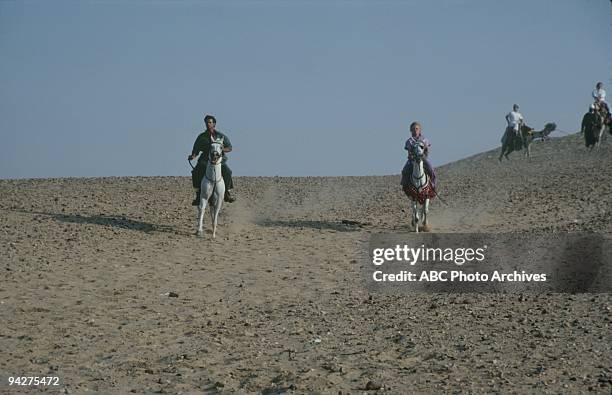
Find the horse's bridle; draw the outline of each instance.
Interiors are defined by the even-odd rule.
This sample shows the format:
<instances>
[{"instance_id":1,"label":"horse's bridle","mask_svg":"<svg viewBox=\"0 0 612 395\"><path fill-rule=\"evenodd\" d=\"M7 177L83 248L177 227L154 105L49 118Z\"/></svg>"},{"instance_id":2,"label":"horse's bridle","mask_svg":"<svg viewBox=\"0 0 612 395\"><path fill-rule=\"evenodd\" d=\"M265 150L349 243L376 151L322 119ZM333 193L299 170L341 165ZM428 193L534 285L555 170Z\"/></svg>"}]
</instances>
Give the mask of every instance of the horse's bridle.
<instances>
[{"instance_id":1,"label":"horse's bridle","mask_svg":"<svg viewBox=\"0 0 612 395\"><path fill-rule=\"evenodd\" d=\"M421 181L419 180L423 179L427 180L427 176L425 171L424 171L422 176L421 176L417 178L416 179L416 180ZM412 174L411 177L414 181L415 180L414 176Z\"/></svg>"},{"instance_id":2,"label":"horse's bridle","mask_svg":"<svg viewBox=\"0 0 612 395\"><path fill-rule=\"evenodd\" d=\"M419 142L417 142L413 147L411 152L413 160L418 160L416 161L423 160L424 156L425 147L423 143ZM417 147L421 147L423 150L423 154L416 155L415 152L417 149Z\"/></svg>"},{"instance_id":3,"label":"horse's bridle","mask_svg":"<svg viewBox=\"0 0 612 395\"><path fill-rule=\"evenodd\" d=\"M213 172L215 172L216 171L214 167L215 166L217 165L219 161L221 161L223 157L222 144L217 142L213 142L213 144L219 144L221 147L221 152L218 157L218 159L214 162L213 163L212 157L212 153L216 153L217 152L213 150L212 144L209 153L208 164L209 162L212 166L213 164ZM218 182L222 179L222 176L218 179L213 180L209 179L205 174L205 178L209 181L216 184ZM215 173L215 177L216 179L216 175Z\"/></svg>"},{"instance_id":4,"label":"horse's bridle","mask_svg":"<svg viewBox=\"0 0 612 395\"><path fill-rule=\"evenodd\" d=\"M417 150L417 146L420 146L423 151L424 152L424 144L420 142L419 142L414 145L411 153L413 162L418 162L423 161L424 157L424 153L423 154L415 155L415 151ZM422 176L416 179L416 180L420 180L424 178L427 180L427 176L425 171Z\"/></svg>"},{"instance_id":5,"label":"horse's bridle","mask_svg":"<svg viewBox=\"0 0 612 395\"><path fill-rule=\"evenodd\" d=\"M222 142L218 141L213 141L210 148L209 153L209 162L210 160L212 164L216 164L216 163L211 161L212 155L214 153L216 153L217 152L213 149L215 144L219 145L220 147L220 152L218 158L218 160L221 160L223 156L223 146Z\"/></svg>"}]
</instances>

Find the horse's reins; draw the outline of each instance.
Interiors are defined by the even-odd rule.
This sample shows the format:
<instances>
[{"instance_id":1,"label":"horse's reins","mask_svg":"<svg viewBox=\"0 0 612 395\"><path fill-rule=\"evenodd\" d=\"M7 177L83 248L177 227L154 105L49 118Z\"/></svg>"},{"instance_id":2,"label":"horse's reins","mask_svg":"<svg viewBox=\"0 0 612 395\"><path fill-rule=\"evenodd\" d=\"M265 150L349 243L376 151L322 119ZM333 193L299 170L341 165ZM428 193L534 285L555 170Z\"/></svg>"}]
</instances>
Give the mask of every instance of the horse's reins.
<instances>
[{"instance_id":1,"label":"horse's reins","mask_svg":"<svg viewBox=\"0 0 612 395\"><path fill-rule=\"evenodd\" d=\"M212 162L210 155L209 153L209 158L208 163L209 163L213 166L212 169L215 179L215 180L212 180L207 177L205 172L205 174L204 177L213 184L213 189L211 195L212 196L214 196L216 189L217 183L222 180L222 175L221 178L218 180L216 180L216 169L215 168L216 164ZM218 160L222 160L222 156L221 158L220 156ZM220 197L220 199L223 199L223 197Z\"/></svg>"},{"instance_id":2,"label":"horse's reins","mask_svg":"<svg viewBox=\"0 0 612 395\"><path fill-rule=\"evenodd\" d=\"M191 162L190 158L189 160L188 158L188 163L189 163L193 171L195 168ZM210 181L213 182L217 183L215 182L221 181L219 180L212 180L207 177L206 176L205 174L205 178ZM214 165L210 160L209 161L210 163ZM216 178L216 175L215 176Z\"/></svg>"},{"instance_id":3,"label":"horse's reins","mask_svg":"<svg viewBox=\"0 0 612 395\"><path fill-rule=\"evenodd\" d=\"M412 154L413 156L413 162L421 161L421 163L424 159L424 154L418 154L418 155L413 152ZM423 149L425 148L423 143L418 142L414 145L413 151L416 151L417 146L416 144L417 144ZM427 180L427 176L426 171L423 171L423 175L416 179L416 180L420 180L424 178Z\"/></svg>"},{"instance_id":4,"label":"horse's reins","mask_svg":"<svg viewBox=\"0 0 612 395\"><path fill-rule=\"evenodd\" d=\"M444 205L448 207L448 205L439 195L438 191L437 191L433 188L431 189L435 192L434 193L440 202L444 204Z\"/></svg>"},{"instance_id":5,"label":"horse's reins","mask_svg":"<svg viewBox=\"0 0 612 395\"><path fill-rule=\"evenodd\" d=\"M448 204L440 197L438 192L432 187L431 186L431 191L432 189L435 195L440 201L440 202L446 206L448 206ZM420 177L416 180L419 180L423 178L426 178L427 176L426 172L424 170L423 174L424 175ZM422 160L423 160L422 156L421 159ZM432 182L430 181L429 181L430 183Z\"/></svg>"},{"instance_id":6,"label":"horse's reins","mask_svg":"<svg viewBox=\"0 0 612 395\"><path fill-rule=\"evenodd\" d=\"M420 180L424 178L427 179L427 176L425 171L423 171L423 175L417 178L416 180ZM414 181L414 178L413 179Z\"/></svg>"},{"instance_id":7,"label":"horse's reins","mask_svg":"<svg viewBox=\"0 0 612 395\"><path fill-rule=\"evenodd\" d=\"M435 193L434 194L440 201L442 203L446 206L448 206L448 205L439 195L438 191L436 191L436 189L430 186L431 190ZM418 179L420 179L427 176L426 175L424 171L424 173L423 176ZM428 182L431 184L431 181Z\"/></svg>"}]
</instances>

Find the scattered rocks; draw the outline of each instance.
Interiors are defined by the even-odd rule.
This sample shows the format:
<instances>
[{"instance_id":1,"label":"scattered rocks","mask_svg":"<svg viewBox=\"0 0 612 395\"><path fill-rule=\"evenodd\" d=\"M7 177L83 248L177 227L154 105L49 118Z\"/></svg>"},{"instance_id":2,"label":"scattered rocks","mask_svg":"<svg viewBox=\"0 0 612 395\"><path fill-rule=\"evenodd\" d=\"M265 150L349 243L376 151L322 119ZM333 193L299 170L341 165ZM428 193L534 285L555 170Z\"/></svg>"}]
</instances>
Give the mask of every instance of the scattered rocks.
<instances>
[{"instance_id":1,"label":"scattered rocks","mask_svg":"<svg viewBox=\"0 0 612 395\"><path fill-rule=\"evenodd\" d=\"M5 246L0 301L4 313L0 336L5 364L25 373L35 367L58 374L69 368L75 394L96 388L103 394L121 391L118 386L126 383L137 392L185 393L187 388L220 393L314 393L374 391L451 393L466 384L473 393L506 392L610 392L609 349L610 295L517 294L393 295L370 293L363 285L359 267L361 244L370 233L404 231L406 199L397 186L397 176L379 177L237 178L241 200L224 208L225 226L215 240L192 240L194 214L188 177L119 178L78 180L0 180L0 245ZM561 151L563 141L534 147L533 161L514 160L499 165L492 154L442 167L438 172L447 206L432 202L431 219L434 231L560 233L570 230L603 232L610 227L609 210L601 210L612 191L608 148L585 164ZM574 179L575 169L586 177L579 194L558 187ZM155 304L149 298L164 289L174 289L161 295ZM578 150L578 140L569 143Z\"/></svg>"}]
</instances>

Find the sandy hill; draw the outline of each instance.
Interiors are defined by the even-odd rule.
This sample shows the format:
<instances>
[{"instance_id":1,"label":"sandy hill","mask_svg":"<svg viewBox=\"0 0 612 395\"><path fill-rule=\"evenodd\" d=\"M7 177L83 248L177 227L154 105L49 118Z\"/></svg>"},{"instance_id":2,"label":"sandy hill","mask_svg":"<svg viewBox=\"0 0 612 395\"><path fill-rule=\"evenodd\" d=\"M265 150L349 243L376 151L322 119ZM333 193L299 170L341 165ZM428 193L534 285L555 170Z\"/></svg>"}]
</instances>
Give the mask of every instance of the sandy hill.
<instances>
[{"instance_id":1,"label":"sandy hill","mask_svg":"<svg viewBox=\"0 0 612 395\"><path fill-rule=\"evenodd\" d=\"M188 177L0 180L0 243L4 251L0 259L0 350L0 392L7 391L6 376L59 376L62 388L71 393L165 392L170 393L356 393L383 387L386 393L429 392L610 393L612 387L611 294L481 295L477 294L385 296L367 292L357 264L363 242L371 233L408 231L409 203L399 188L399 176L374 177L236 177L238 202L224 207L216 241L195 237L195 210L189 205L192 195ZM439 168L441 202L432 202L431 221L434 232L557 232L582 230L607 233L611 231L612 187L612 141L606 140L599 151L587 153L579 135L573 135L533 144L531 161L514 152L509 162L498 163L496 149Z\"/></svg>"}]
</instances>

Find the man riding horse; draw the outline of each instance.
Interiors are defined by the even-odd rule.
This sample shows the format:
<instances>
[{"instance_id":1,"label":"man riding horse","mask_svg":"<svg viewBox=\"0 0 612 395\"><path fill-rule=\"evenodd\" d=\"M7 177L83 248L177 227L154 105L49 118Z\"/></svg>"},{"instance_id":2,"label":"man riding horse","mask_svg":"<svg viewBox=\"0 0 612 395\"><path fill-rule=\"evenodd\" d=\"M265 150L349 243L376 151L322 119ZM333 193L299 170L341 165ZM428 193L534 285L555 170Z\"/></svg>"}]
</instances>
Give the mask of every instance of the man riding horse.
<instances>
[{"instance_id":1,"label":"man riding horse","mask_svg":"<svg viewBox=\"0 0 612 395\"><path fill-rule=\"evenodd\" d=\"M192 151L188 158L191 161L201 153L197 164L192 172L192 183L194 188L196 188L196 197L191 204L197 206L200 202L200 186L206 170L211 144L215 141L222 141L223 149L223 154L221 170L222 175L226 188L224 199L227 203L236 201L231 192L233 188L232 171L226 164L227 160L226 153L232 152L232 146L228 137L224 134L216 130L216 118L211 115L206 115L204 119L206 126L206 131L198 135L194 143Z\"/></svg>"},{"instance_id":2,"label":"man riding horse","mask_svg":"<svg viewBox=\"0 0 612 395\"><path fill-rule=\"evenodd\" d=\"M603 82L598 82L595 88L592 93L593 98L596 112L602 116L603 120L606 125L612 125L612 114L609 106L606 100L606 92L603 87Z\"/></svg>"},{"instance_id":3,"label":"man riding horse","mask_svg":"<svg viewBox=\"0 0 612 395\"><path fill-rule=\"evenodd\" d=\"M595 89L593 90L592 95L593 99L597 102L600 101L605 103L606 101L606 92L603 87L603 83L599 81L596 85Z\"/></svg>"},{"instance_id":4,"label":"man riding horse","mask_svg":"<svg viewBox=\"0 0 612 395\"><path fill-rule=\"evenodd\" d=\"M523 115L519 111L519 106L514 103L512 111L505 116L508 125L504 133L501 141L502 143L502 147L499 159L500 163L504 155L507 159L509 153L515 150L520 150L527 147L526 144L526 138L523 134L528 132L530 129L526 127Z\"/></svg>"},{"instance_id":5,"label":"man riding horse","mask_svg":"<svg viewBox=\"0 0 612 395\"><path fill-rule=\"evenodd\" d=\"M508 124L506 131L506 138L510 138L512 133L516 138L522 139L520 131L520 127L525 124L524 118L519 111L519 106L516 104L513 105L513 110L506 115L505 118Z\"/></svg>"}]
</instances>

